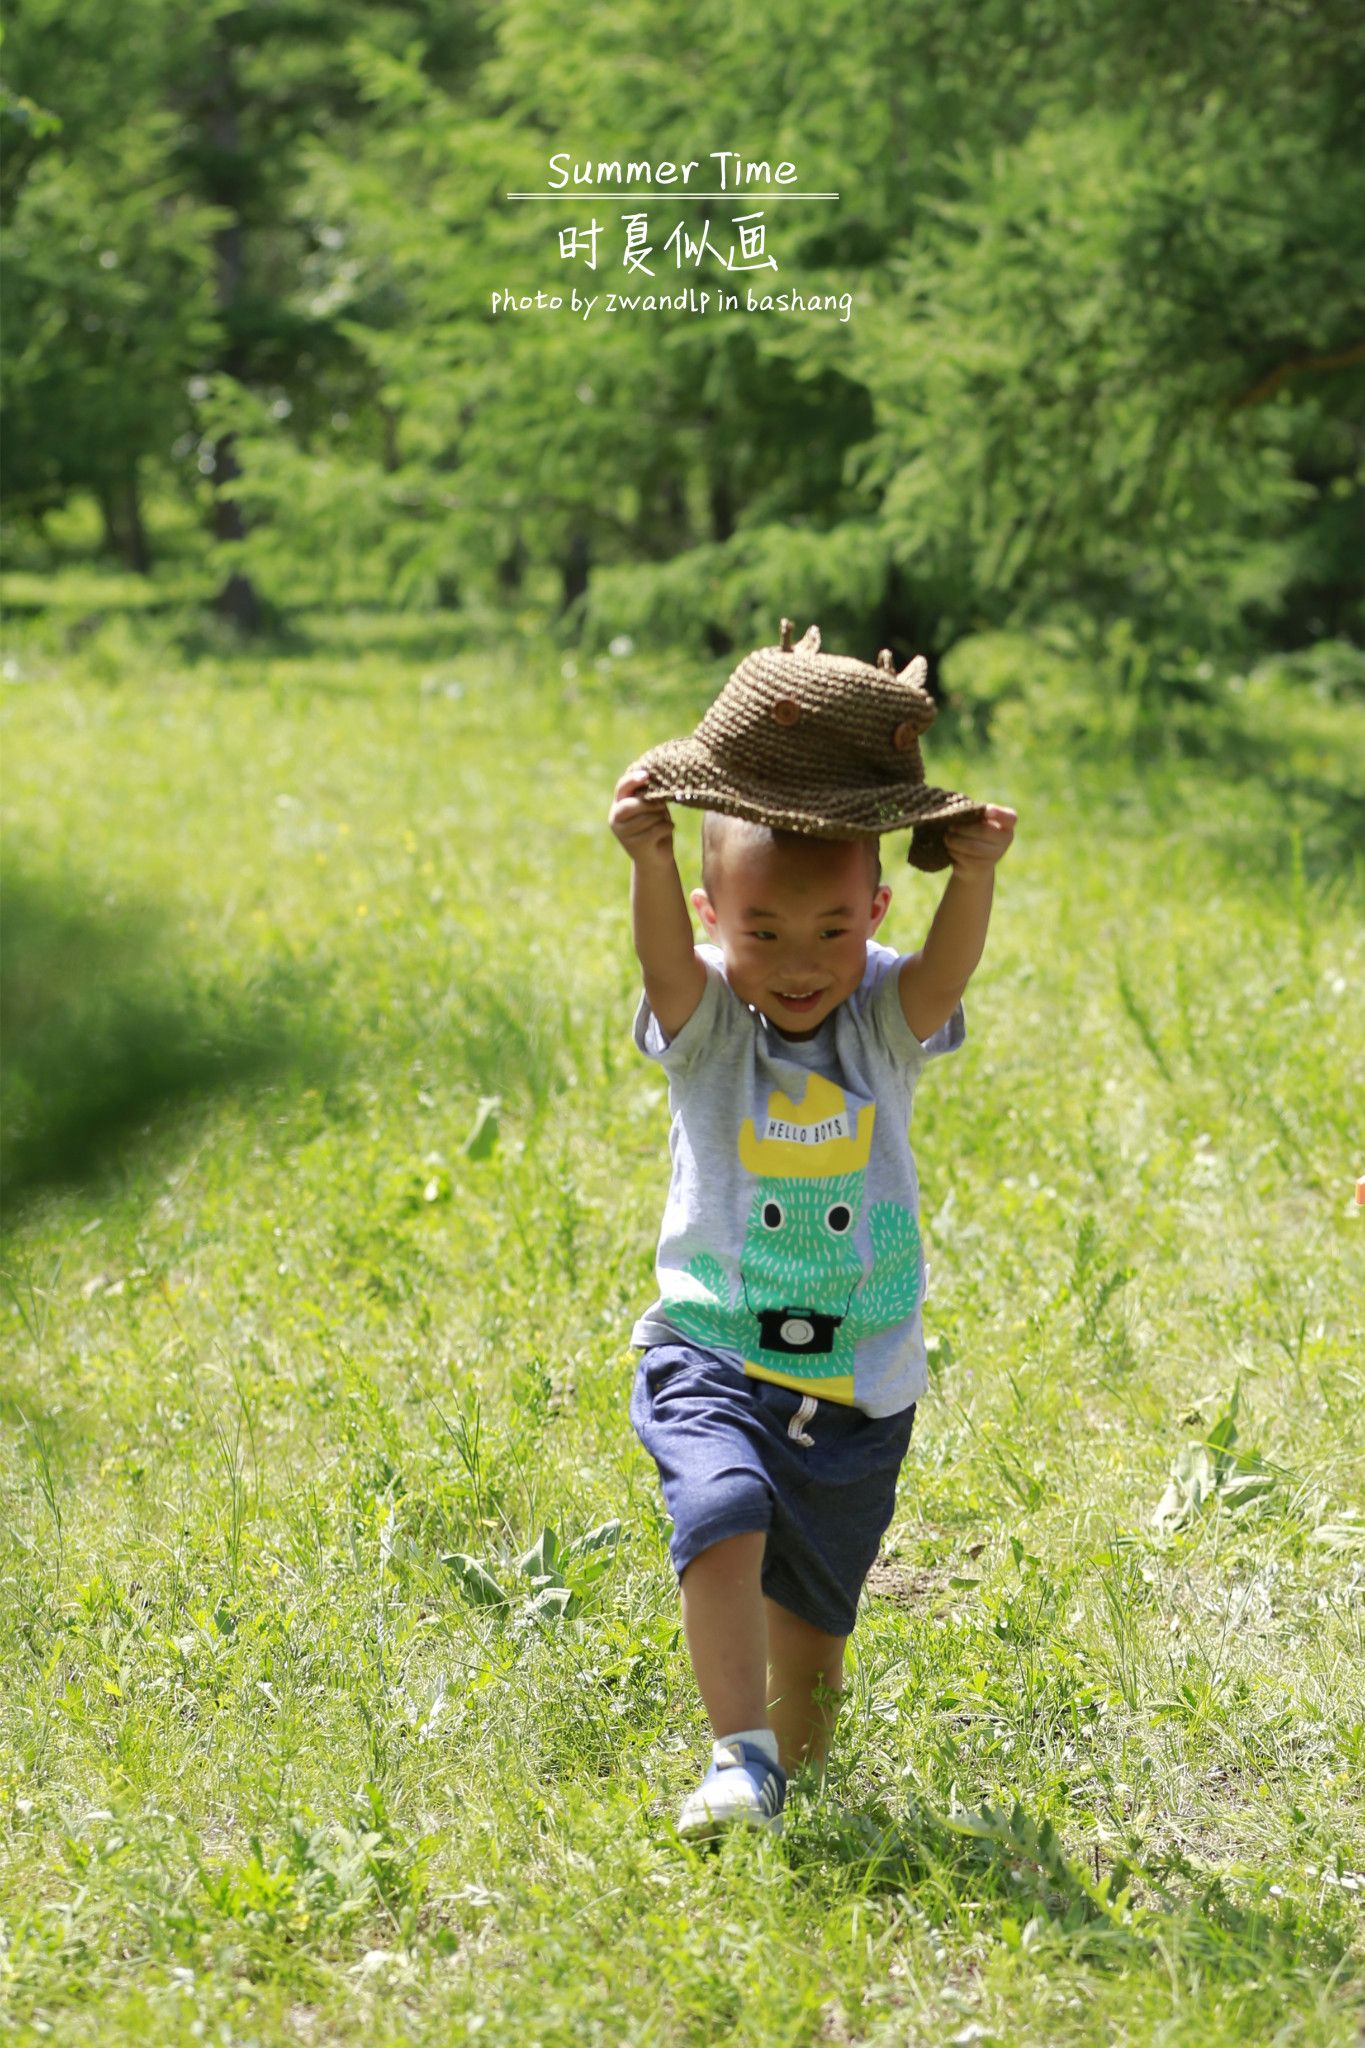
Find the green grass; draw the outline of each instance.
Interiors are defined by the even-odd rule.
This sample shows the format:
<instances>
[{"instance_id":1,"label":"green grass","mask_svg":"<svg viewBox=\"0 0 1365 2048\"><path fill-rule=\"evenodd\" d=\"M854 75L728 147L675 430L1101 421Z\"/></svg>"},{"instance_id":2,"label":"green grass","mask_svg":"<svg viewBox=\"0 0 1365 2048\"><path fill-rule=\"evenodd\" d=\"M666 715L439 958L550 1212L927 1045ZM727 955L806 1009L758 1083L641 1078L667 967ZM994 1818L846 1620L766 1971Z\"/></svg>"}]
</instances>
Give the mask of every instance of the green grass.
<instances>
[{"instance_id":1,"label":"green grass","mask_svg":"<svg viewBox=\"0 0 1365 2048\"><path fill-rule=\"evenodd\" d=\"M50 1129L65 1144L73 1113L112 1117L104 1145L20 1186L6 1231L0 1736L0 1994L21 2041L560 2043L1354 2043L1365 2011L1365 1452L1359 1126L1365 714L1271 673L1158 726L1092 694L1002 709L992 746L935 728L932 777L1020 810L961 1056L927 1078L916 1101L933 1370L876 1587L864 1599L828 1785L795 1793L784 1838L688 1853L669 1823L706 1759L706 1731L682 1640L656 1475L628 1426L629 1324L646 1300L668 1162L662 1078L633 1051L627 864L604 823L614 776L646 743L689 729L722 674L633 658L563 672L547 648L450 651L339 622L284 656L180 655L164 626L114 619L78 637L44 617L8 629L4 741L10 883L58 929L8 946L8 972L42 974L10 1046L27 1162L42 1157L55 1052L69 1071ZM939 891L892 841L890 939L918 944ZM164 1085L119 1094L120 1059L134 1043ZM678 813L683 868L695 876L696 818Z\"/></svg>"}]
</instances>

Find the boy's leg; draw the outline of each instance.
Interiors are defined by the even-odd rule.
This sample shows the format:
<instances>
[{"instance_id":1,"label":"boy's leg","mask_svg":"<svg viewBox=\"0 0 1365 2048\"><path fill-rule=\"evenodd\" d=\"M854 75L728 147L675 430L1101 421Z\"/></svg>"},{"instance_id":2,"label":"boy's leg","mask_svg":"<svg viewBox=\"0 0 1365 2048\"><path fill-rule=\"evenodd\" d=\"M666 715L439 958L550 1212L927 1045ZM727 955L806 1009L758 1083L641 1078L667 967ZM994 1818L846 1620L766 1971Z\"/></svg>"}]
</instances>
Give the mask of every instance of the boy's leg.
<instances>
[{"instance_id":1,"label":"boy's leg","mask_svg":"<svg viewBox=\"0 0 1365 2048\"><path fill-rule=\"evenodd\" d=\"M842 1688L845 1636L834 1636L816 1628L765 1595L770 1672L768 1690L771 1704L766 1716L778 1738L781 1764L790 1774L807 1760L823 1767L840 1704L836 1696Z\"/></svg>"},{"instance_id":2,"label":"boy's leg","mask_svg":"<svg viewBox=\"0 0 1365 2048\"><path fill-rule=\"evenodd\" d=\"M690 1561L680 1576L684 1628L699 1689L716 1737L767 1725L767 1602L761 1591L761 1569L767 1537L765 1530L746 1531L709 1546Z\"/></svg>"},{"instance_id":3,"label":"boy's leg","mask_svg":"<svg viewBox=\"0 0 1365 2048\"><path fill-rule=\"evenodd\" d=\"M689 1561L680 1575L684 1621L692 1662L714 1734L710 1769L683 1803L677 1822L678 1836L688 1842L708 1841L732 1825L755 1826L780 1834L787 1779L778 1760L778 1744L767 1717L767 1631L761 1572L768 1530L746 1530L709 1545Z\"/></svg>"}]
</instances>

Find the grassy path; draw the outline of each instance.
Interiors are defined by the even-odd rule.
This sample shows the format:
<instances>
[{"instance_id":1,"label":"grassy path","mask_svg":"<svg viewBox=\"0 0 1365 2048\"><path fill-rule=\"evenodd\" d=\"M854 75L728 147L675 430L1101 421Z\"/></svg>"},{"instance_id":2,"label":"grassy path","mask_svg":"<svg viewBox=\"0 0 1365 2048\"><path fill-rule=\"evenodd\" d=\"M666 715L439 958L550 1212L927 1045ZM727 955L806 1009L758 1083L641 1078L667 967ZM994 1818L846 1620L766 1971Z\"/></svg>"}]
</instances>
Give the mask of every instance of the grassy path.
<instances>
[{"instance_id":1,"label":"grassy path","mask_svg":"<svg viewBox=\"0 0 1365 2048\"><path fill-rule=\"evenodd\" d=\"M611 2043L1355 2043L1365 2010L1365 1405L1360 1014L1365 713L1254 677L1217 717L1135 743L1113 713L1004 724L991 754L935 734L932 775L1021 812L962 1053L916 1099L934 1372L884 1557L863 1605L829 1784L794 1799L781 1843L737 1841L709 1860L680 1849L667 1824L706 1756L652 1468L627 1425L630 1319L648 1295L668 1135L662 1080L632 1050L626 863L604 825L614 775L645 743L691 727L715 678L690 670L366 644L356 624L310 655L187 663L108 633L60 655L25 641L4 690L11 1162L20 1181L3 1247L3 1465L0 1469L0 2001L25 2041ZM941 885L910 870L890 839L888 939L917 945ZM679 813L684 872L695 867L696 819Z\"/></svg>"}]
</instances>

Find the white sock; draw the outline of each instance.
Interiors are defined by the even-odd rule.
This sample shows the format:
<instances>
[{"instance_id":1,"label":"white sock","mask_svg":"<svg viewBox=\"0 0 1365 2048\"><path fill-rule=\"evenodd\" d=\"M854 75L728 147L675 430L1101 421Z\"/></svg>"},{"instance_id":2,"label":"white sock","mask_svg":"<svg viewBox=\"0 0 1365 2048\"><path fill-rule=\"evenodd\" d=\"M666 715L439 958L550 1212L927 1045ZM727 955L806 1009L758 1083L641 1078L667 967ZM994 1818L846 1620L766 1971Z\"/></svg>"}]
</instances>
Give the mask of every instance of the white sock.
<instances>
[{"instance_id":1,"label":"white sock","mask_svg":"<svg viewBox=\"0 0 1365 2048\"><path fill-rule=\"evenodd\" d=\"M716 1738L717 1744L732 1744L746 1742L760 1748L774 1765L779 1764L779 1750L777 1738L773 1730L767 1726L745 1730Z\"/></svg>"}]
</instances>

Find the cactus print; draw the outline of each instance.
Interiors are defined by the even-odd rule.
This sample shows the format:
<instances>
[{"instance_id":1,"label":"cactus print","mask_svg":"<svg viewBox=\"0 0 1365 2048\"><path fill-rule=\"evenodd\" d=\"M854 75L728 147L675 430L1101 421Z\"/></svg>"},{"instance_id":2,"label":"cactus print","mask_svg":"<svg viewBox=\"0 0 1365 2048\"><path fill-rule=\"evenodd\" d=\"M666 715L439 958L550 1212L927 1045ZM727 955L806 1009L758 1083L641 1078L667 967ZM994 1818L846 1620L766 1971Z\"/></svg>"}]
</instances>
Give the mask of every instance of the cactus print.
<instances>
[{"instance_id":1,"label":"cactus print","mask_svg":"<svg viewBox=\"0 0 1365 2048\"><path fill-rule=\"evenodd\" d=\"M739 1262L738 1289L730 1287L720 1260L703 1253L667 1278L664 1301L671 1323L698 1343L732 1350L744 1358L748 1372L838 1400L853 1402L855 1346L862 1337L893 1327L913 1315L921 1294L920 1232L911 1209L889 1201L873 1204L861 1229L873 1105L861 1111L856 1144L846 1136L800 1145L757 1137L748 1123L739 1145L741 1158L762 1164L769 1157L799 1171L757 1172ZM814 1079L801 1110L777 1093L770 1102L768 1131L825 1130L814 1119L834 1106L846 1129L851 1123L842 1091ZM822 1172L825 1159L847 1168L850 1152L862 1158L851 1170ZM860 1236L871 1245L870 1262L857 1247Z\"/></svg>"}]
</instances>

